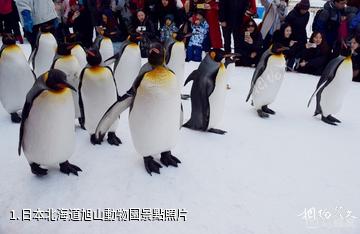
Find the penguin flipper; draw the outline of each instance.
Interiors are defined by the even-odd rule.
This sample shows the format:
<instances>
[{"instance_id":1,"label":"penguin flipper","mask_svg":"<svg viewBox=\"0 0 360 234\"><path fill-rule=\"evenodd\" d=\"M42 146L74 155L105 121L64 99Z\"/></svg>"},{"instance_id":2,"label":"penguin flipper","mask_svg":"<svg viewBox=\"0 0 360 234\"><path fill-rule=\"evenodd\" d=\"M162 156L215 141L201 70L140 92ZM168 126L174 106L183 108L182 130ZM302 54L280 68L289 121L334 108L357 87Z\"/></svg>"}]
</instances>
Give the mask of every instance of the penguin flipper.
<instances>
[{"instance_id":1,"label":"penguin flipper","mask_svg":"<svg viewBox=\"0 0 360 234\"><path fill-rule=\"evenodd\" d=\"M28 63L33 66L32 69L35 70L35 58L38 51L38 47L40 38L41 36L41 32L39 31L37 35L36 44L35 42L35 47L33 48L32 49L30 56L29 55Z\"/></svg>"},{"instance_id":2,"label":"penguin flipper","mask_svg":"<svg viewBox=\"0 0 360 234\"><path fill-rule=\"evenodd\" d=\"M199 69L195 70L189 75L184 84L184 86L186 86L188 82L195 80L198 76L199 74L199 70L197 70Z\"/></svg>"},{"instance_id":3,"label":"penguin flipper","mask_svg":"<svg viewBox=\"0 0 360 234\"><path fill-rule=\"evenodd\" d=\"M169 37L165 43L165 49L166 53L165 58L165 64L168 64L170 60L170 56L172 49L173 45L175 44L175 40L171 37L170 38Z\"/></svg>"},{"instance_id":4,"label":"penguin flipper","mask_svg":"<svg viewBox=\"0 0 360 234\"><path fill-rule=\"evenodd\" d=\"M82 85L84 74L86 70L89 67L86 67L81 71L79 79L78 94L78 101L80 112L80 117L82 122L80 123L81 127L84 127L85 125L85 115L83 102L82 97L81 88L82 90Z\"/></svg>"},{"instance_id":5,"label":"penguin flipper","mask_svg":"<svg viewBox=\"0 0 360 234\"><path fill-rule=\"evenodd\" d=\"M115 121L119 118L120 114L124 111L130 106L132 105L134 98L134 96L127 94L123 96L110 107L106 112L98 124L95 133L96 138L98 139L102 139L107 131L108 131Z\"/></svg>"},{"instance_id":6,"label":"penguin flipper","mask_svg":"<svg viewBox=\"0 0 360 234\"><path fill-rule=\"evenodd\" d=\"M117 65L117 63L116 61L118 61L120 57L119 53L118 53L114 55L106 60L105 60L103 65L106 66L110 66L115 63L116 65L115 67L114 65L115 69Z\"/></svg>"},{"instance_id":7,"label":"penguin flipper","mask_svg":"<svg viewBox=\"0 0 360 234\"><path fill-rule=\"evenodd\" d=\"M4 49L5 49L5 45L2 45L0 49L0 57L1 59L1 55Z\"/></svg>"},{"instance_id":8,"label":"penguin flipper","mask_svg":"<svg viewBox=\"0 0 360 234\"><path fill-rule=\"evenodd\" d=\"M26 101L22 110L22 116L20 128L19 137L18 152L19 156L21 155L21 151L23 136L25 123L28 117L34 100L45 90L47 90L47 87L42 76L36 80L36 81L33 86L28 93L26 97Z\"/></svg>"}]
</instances>

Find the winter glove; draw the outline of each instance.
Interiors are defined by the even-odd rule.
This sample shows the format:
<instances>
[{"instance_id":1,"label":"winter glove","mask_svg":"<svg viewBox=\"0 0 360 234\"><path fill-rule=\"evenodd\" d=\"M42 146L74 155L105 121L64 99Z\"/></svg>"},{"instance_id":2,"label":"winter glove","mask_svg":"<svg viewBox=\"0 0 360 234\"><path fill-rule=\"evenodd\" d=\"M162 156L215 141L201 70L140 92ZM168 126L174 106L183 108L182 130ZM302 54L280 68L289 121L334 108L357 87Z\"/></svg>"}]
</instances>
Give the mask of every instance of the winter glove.
<instances>
[{"instance_id":1,"label":"winter glove","mask_svg":"<svg viewBox=\"0 0 360 234\"><path fill-rule=\"evenodd\" d=\"M30 11L28 10L23 10L21 13L23 20L24 31L26 31L32 33L33 23Z\"/></svg>"}]
</instances>

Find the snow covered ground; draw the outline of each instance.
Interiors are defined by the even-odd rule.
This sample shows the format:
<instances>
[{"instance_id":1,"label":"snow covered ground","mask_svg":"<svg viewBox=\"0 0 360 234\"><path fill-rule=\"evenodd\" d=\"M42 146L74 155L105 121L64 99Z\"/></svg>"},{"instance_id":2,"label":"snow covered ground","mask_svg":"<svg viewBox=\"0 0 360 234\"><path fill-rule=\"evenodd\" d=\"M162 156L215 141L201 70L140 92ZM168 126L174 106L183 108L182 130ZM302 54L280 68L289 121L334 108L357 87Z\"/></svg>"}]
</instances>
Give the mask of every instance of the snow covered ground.
<instances>
[{"instance_id":1,"label":"snow covered ground","mask_svg":"<svg viewBox=\"0 0 360 234\"><path fill-rule=\"evenodd\" d=\"M143 166L143 161L133 147L129 133L127 113L123 115L117 133L124 143L119 147L110 146L105 142L100 146L91 146L87 132L76 128L76 150L70 161L84 169L79 176L61 174L56 167L51 169L46 177L38 178L32 174L25 158L17 156L19 125L12 124L8 115L0 107L0 154L1 158L0 183L0 234L47 233L128 233L247 234L359 234L360 204L360 159L359 150L360 128L360 85L353 83L340 113L335 116L344 122L336 127L327 125L312 116L314 107L306 108L306 104L318 81L318 77L288 73L276 101L271 107L277 111L277 115L266 120L258 118L254 109L245 101L253 69L229 67L229 75L231 88L228 92L224 117L220 127L229 132L223 136L182 129L180 140L173 152L182 162L178 168L162 168L161 175L148 176ZM142 208L187 209L187 220L176 222L109 221L68 222L64 221L25 221L11 220L11 210L15 210L15 217L21 217L21 209L55 209L117 209ZM190 101L184 101L185 121L189 118L191 109ZM196 62L186 65L187 75L196 67ZM352 211L351 217L347 217L346 211ZM183 91L189 92L190 85Z\"/></svg>"}]
</instances>

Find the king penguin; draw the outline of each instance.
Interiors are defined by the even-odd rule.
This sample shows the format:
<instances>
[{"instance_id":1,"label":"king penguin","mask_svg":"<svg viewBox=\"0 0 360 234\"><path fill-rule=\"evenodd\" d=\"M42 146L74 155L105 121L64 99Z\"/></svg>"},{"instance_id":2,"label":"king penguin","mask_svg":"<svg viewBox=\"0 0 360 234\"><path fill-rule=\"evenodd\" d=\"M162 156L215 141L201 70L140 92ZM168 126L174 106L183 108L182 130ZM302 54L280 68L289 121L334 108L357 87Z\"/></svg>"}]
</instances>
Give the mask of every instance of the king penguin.
<instances>
[{"instance_id":1,"label":"king penguin","mask_svg":"<svg viewBox=\"0 0 360 234\"><path fill-rule=\"evenodd\" d=\"M141 68L141 53L139 48L138 43L139 38L135 35L130 35L128 40L124 41L120 48L119 52L105 62L108 66L114 63L114 74L117 86L118 92L121 95L125 94L131 87Z\"/></svg>"},{"instance_id":2,"label":"king penguin","mask_svg":"<svg viewBox=\"0 0 360 234\"><path fill-rule=\"evenodd\" d=\"M224 134L227 132L216 128L215 128L221 120L223 115L227 88L227 79L226 68L228 64L235 61L236 54L226 54L222 49L211 49L200 64L198 69L193 71L186 80L185 85L189 82L193 81L191 92L191 119L183 126L195 130L206 131L218 134ZM225 58L228 58L226 64L222 63Z\"/></svg>"},{"instance_id":3,"label":"king penguin","mask_svg":"<svg viewBox=\"0 0 360 234\"><path fill-rule=\"evenodd\" d=\"M75 146L74 112L73 97L70 89L76 90L66 80L66 74L61 71L56 69L52 69L38 78L29 92L28 92L22 114L22 120L20 129L18 153L21 155L21 148L22 148L31 168L32 173L40 176L48 174L46 169L40 166L52 166L58 164L60 165L60 171L69 175L71 173L77 175L81 169L75 165L70 164L68 160L74 152Z\"/></svg>"},{"instance_id":4,"label":"king penguin","mask_svg":"<svg viewBox=\"0 0 360 234\"><path fill-rule=\"evenodd\" d=\"M180 128L182 123L182 110L181 105L180 90L174 73L164 66L165 51L160 43L151 43L149 51L148 63L142 67L131 89L109 108L99 123L95 134L97 138L102 138L104 134L123 111L130 106L129 121L131 135L135 148L140 155L144 156L144 162L146 170L151 176L152 172L159 174L161 166L153 157L154 155L161 154L160 160L163 165L177 167L180 160L171 154L171 150L176 145L179 135Z\"/></svg>"},{"instance_id":5,"label":"king penguin","mask_svg":"<svg viewBox=\"0 0 360 234\"><path fill-rule=\"evenodd\" d=\"M86 52L82 45L81 44L78 39L78 34L74 33L72 34L70 34L65 37L66 43L69 43L73 45L72 49L71 50L71 54L76 57L80 66L81 70L84 69L87 64L86 56ZM80 70L79 74L81 72Z\"/></svg>"},{"instance_id":6,"label":"king penguin","mask_svg":"<svg viewBox=\"0 0 360 234\"><path fill-rule=\"evenodd\" d=\"M10 34L4 34L2 40L3 44L0 50L0 100L4 108L11 116L12 122L17 123L21 123L21 118L17 112L22 109L27 93L31 88L34 83L36 78L28 63L24 54L20 47L16 45L16 41L14 36Z\"/></svg>"},{"instance_id":7,"label":"king penguin","mask_svg":"<svg viewBox=\"0 0 360 234\"><path fill-rule=\"evenodd\" d=\"M52 30L52 26L48 25L43 25L40 29L40 30L37 37L36 43L29 58L29 62L30 62L35 73L37 77L41 75L47 71L51 68L52 62L56 54L57 46L57 42L55 38L51 32L50 31Z\"/></svg>"},{"instance_id":8,"label":"king penguin","mask_svg":"<svg viewBox=\"0 0 360 234\"><path fill-rule=\"evenodd\" d=\"M66 74L67 78L67 82L69 82L75 89L76 90L72 92L73 94L73 98L75 110L75 118L79 119L79 124L80 122L81 127L83 127L79 105L79 99L77 90L79 85L79 78L81 70L78 61L75 56L72 55L71 52L73 45L66 43L60 43L57 50L57 54L55 58L51 67L53 69L57 69L62 71Z\"/></svg>"},{"instance_id":9,"label":"king penguin","mask_svg":"<svg viewBox=\"0 0 360 234\"><path fill-rule=\"evenodd\" d=\"M87 51L87 57L88 67L84 68L80 75L79 94L79 103L83 122L86 129L90 134L90 140L92 144L100 144L100 142L95 140L95 131L98 123L103 115L112 104L117 101L118 97L115 81L112 70L108 67L101 65L102 58L98 50L92 49ZM116 136L115 132L119 122L116 120L109 130L107 141L112 145L117 145L121 144L121 140Z\"/></svg>"},{"instance_id":10,"label":"king penguin","mask_svg":"<svg viewBox=\"0 0 360 234\"><path fill-rule=\"evenodd\" d=\"M246 103L252 95L252 104L256 109L259 117L264 118L268 118L269 114L273 115L276 113L267 106L272 103L273 103L280 89L282 82L284 78L285 74L286 63L285 58L282 52L288 48L284 47L280 44L274 43L262 56L255 70L252 78L250 90L246 100Z\"/></svg>"},{"instance_id":11,"label":"king penguin","mask_svg":"<svg viewBox=\"0 0 360 234\"><path fill-rule=\"evenodd\" d=\"M184 83L185 61L186 55L184 39L185 38L183 34L179 33L174 33L174 35L169 37L165 42L166 59L165 57L166 64L170 70L174 72L180 88L180 91L182 88ZM182 99L187 99L190 97L187 95L182 95Z\"/></svg>"},{"instance_id":12,"label":"king penguin","mask_svg":"<svg viewBox=\"0 0 360 234\"><path fill-rule=\"evenodd\" d=\"M322 74L318 83L315 91L309 101L308 106L310 105L312 99L316 94L316 107L315 111L314 116L321 115L321 120L326 123L332 125L338 125L335 123L341 123L341 121L331 115L338 113L341 108L343 102L346 94L352 82L353 71L350 46L347 48L343 48L340 55L329 62Z\"/></svg>"},{"instance_id":13,"label":"king penguin","mask_svg":"<svg viewBox=\"0 0 360 234\"><path fill-rule=\"evenodd\" d=\"M110 38L111 35L117 33L115 32L110 32L106 30L102 33L104 34L99 34L96 38L93 45L93 48L97 48L99 50L103 60L104 61L110 58L114 55L114 50L112 41Z\"/></svg>"}]
</instances>

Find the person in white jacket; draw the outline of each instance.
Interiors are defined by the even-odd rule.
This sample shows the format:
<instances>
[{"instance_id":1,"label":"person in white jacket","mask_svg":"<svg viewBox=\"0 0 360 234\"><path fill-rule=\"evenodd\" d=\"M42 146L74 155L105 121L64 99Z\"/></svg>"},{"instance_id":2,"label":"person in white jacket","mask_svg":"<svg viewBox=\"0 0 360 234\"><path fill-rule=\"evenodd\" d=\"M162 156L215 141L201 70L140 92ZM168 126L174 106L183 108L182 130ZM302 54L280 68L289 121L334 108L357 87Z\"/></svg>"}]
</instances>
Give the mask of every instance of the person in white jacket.
<instances>
[{"instance_id":1,"label":"person in white jacket","mask_svg":"<svg viewBox=\"0 0 360 234\"><path fill-rule=\"evenodd\" d=\"M54 4L52 0L17 0L16 3L20 17L23 27L25 36L30 43L33 48L36 42L37 34L41 25L48 24L53 24L55 30L56 26L57 28L58 22L57 15Z\"/></svg>"}]
</instances>

